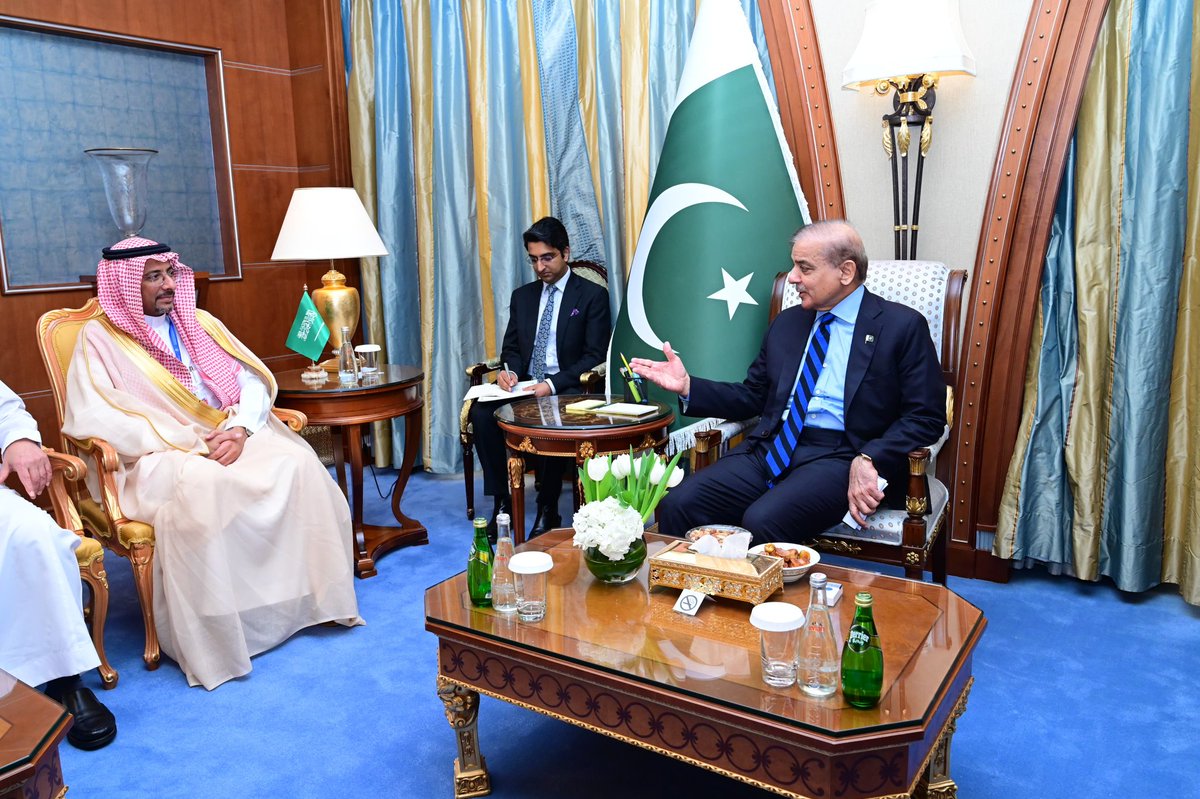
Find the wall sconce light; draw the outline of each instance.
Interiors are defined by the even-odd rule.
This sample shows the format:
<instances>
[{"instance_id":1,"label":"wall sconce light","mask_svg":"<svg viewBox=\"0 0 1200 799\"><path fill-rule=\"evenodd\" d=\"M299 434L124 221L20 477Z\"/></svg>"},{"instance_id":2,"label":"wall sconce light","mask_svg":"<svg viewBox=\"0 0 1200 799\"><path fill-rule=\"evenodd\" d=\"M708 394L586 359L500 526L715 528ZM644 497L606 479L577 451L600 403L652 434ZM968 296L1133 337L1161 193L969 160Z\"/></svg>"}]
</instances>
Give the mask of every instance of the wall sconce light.
<instances>
[{"instance_id":1,"label":"wall sconce light","mask_svg":"<svg viewBox=\"0 0 1200 799\"><path fill-rule=\"evenodd\" d=\"M843 88L851 90L867 89L884 97L892 92L892 113L883 115L883 146L892 167L895 251L896 259L915 259L924 161L932 140L933 107L939 78L949 75L975 75L975 60L963 36L958 0L868 0L862 37L843 72ZM920 130L910 223L909 216L909 148L913 126Z\"/></svg>"}]
</instances>

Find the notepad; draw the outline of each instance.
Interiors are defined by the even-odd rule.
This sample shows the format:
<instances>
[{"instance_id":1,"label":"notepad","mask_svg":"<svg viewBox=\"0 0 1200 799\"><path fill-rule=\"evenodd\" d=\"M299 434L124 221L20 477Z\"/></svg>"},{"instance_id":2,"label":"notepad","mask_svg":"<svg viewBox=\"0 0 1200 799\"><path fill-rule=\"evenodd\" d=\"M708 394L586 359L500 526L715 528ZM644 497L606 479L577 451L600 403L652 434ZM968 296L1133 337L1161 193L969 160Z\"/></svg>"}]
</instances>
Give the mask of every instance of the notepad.
<instances>
[{"instance_id":1,"label":"notepad","mask_svg":"<svg viewBox=\"0 0 1200 799\"><path fill-rule=\"evenodd\" d=\"M517 383L513 391L506 391L497 384L493 383L484 383L480 385L470 387L463 401L474 400L481 402L507 401L524 396L533 396L532 388L537 382L532 380Z\"/></svg>"},{"instance_id":2,"label":"notepad","mask_svg":"<svg viewBox=\"0 0 1200 799\"><path fill-rule=\"evenodd\" d=\"M601 406L605 405L605 400L590 399L586 400L582 400L570 403L563 407L567 412L578 413L588 413Z\"/></svg>"},{"instance_id":3,"label":"notepad","mask_svg":"<svg viewBox=\"0 0 1200 799\"><path fill-rule=\"evenodd\" d=\"M641 405L632 403L617 402L599 406L593 409L593 413L624 416L637 417L653 414L658 410L656 406Z\"/></svg>"}]
</instances>

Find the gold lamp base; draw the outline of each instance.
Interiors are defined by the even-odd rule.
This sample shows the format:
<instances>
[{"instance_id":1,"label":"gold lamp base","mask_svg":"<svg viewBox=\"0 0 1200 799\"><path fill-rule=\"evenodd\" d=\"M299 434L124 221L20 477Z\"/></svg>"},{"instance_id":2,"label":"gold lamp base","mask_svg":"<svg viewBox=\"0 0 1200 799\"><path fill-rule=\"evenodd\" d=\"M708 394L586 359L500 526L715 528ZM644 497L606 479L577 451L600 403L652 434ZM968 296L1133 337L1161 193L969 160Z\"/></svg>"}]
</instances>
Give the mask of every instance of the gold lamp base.
<instances>
[{"instance_id":1,"label":"gold lamp base","mask_svg":"<svg viewBox=\"0 0 1200 799\"><path fill-rule=\"evenodd\" d=\"M360 302L358 290L346 285L346 276L332 268L322 277L322 287L311 291L312 300L329 328L330 336L329 344L336 354L342 343L342 327L348 328L351 338L356 331L360 317ZM332 369L326 370L336 372L336 355Z\"/></svg>"}]
</instances>

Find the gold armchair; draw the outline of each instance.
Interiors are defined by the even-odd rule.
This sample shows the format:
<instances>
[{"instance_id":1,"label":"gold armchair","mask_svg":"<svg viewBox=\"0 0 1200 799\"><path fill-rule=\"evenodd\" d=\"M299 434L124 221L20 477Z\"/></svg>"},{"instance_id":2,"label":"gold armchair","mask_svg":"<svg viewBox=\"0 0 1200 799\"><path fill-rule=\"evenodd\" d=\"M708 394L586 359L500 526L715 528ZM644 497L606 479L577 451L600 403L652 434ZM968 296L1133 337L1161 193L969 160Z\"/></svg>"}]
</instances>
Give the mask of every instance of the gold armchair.
<instances>
[{"instance_id":1,"label":"gold armchair","mask_svg":"<svg viewBox=\"0 0 1200 799\"><path fill-rule=\"evenodd\" d=\"M155 532L152 524L128 518L122 510L114 476L120 467L116 450L102 438L81 439L62 435L62 449L84 457L92 463L97 495L86 489L75 491L82 528L106 548L131 562L145 630L145 645L143 658L149 670L157 669L160 658L160 649L154 620L153 599L153 567ZM43 314L38 323L38 343L53 393L60 428L65 415L67 374L80 331L87 322L103 315L98 300L92 297L82 308L53 310ZM306 425L304 414L284 409L274 409L275 416L297 432Z\"/></svg>"},{"instance_id":2,"label":"gold armchair","mask_svg":"<svg viewBox=\"0 0 1200 799\"><path fill-rule=\"evenodd\" d=\"M470 417L475 400L465 400L460 412L460 440L463 450L463 458L467 519L473 519L475 514L474 501L474 455L473 451L474 433ZM572 274L582 278L608 289L607 269L591 261L579 260L570 263ZM499 371L502 365L500 357L468 365L465 371L471 387L481 385L486 375ZM602 362L580 376L583 393L602 393L605 380L607 364ZM567 475L574 481L574 473L567 469Z\"/></svg>"}]
</instances>

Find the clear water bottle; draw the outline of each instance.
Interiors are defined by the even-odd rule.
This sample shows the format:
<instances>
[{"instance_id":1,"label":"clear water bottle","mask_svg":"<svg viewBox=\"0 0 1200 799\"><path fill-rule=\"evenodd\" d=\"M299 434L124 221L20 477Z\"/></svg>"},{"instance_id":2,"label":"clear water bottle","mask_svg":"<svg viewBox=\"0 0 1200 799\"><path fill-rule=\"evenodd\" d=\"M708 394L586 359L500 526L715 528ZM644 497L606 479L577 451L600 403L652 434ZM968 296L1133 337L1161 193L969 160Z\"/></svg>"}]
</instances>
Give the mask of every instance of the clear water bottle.
<instances>
[{"instance_id":1,"label":"clear water bottle","mask_svg":"<svg viewBox=\"0 0 1200 799\"><path fill-rule=\"evenodd\" d=\"M798 650L798 679L803 693L815 697L829 697L837 691L841 665L838 641L834 638L829 608L826 602L825 590L827 579L824 573L813 573L810 577L811 595L805 626L801 632Z\"/></svg>"},{"instance_id":2,"label":"clear water bottle","mask_svg":"<svg viewBox=\"0 0 1200 799\"><path fill-rule=\"evenodd\" d=\"M340 384L344 386L354 386L358 384L359 376L359 369L353 346L350 340L350 328L344 326L340 328L342 341L338 353L338 371Z\"/></svg>"},{"instance_id":3,"label":"clear water bottle","mask_svg":"<svg viewBox=\"0 0 1200 799\"><path fill-rule=\"evenodd\" d=\"M492 606L495 610L505 613L515 612L518 608L517 597L516 576L509 567L509 561L514 552L514 544L511 535L511 522L509 514L501 513L496 516L497 538L492 573Z\"/></svg>"}]
</instances>

